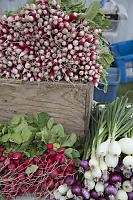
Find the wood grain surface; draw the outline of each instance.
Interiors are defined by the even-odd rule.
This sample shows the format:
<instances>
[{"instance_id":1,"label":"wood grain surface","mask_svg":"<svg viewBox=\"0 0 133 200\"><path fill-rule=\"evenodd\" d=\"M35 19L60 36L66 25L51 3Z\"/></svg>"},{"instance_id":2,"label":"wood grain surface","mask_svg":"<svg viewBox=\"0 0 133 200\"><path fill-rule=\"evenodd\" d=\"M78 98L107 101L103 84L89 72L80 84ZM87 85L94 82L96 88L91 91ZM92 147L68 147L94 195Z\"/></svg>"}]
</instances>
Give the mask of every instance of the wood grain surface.
<instances>
[{"instance_id":1,"label":"wood grain surface","mask_svg":"<svg viewBox=\"0 0 133 200\"><path fill-rule=\"evenodd\" d=\"M86 84L75 84L63 82L47 82L35 83L25 82L18 80L10 80L0 79L0 122L7 122L15 114L23 112L30 115L34 112L47 112L50 116L55 118L55 121L62 124L66 132L69 133L74 132L83 137L85 130L88 130L89 118L90 109L92 101L93 92L93 88L92 83Z\"/></svg>"}]
</instances>

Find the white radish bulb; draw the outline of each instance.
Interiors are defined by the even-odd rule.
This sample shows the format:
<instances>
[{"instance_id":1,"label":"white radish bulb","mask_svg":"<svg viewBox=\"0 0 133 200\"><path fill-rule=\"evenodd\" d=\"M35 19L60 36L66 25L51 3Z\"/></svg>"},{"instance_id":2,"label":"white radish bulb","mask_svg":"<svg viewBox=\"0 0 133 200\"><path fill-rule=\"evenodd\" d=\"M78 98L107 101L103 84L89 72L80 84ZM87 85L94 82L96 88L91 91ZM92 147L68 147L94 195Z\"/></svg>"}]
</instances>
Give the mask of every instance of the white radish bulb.
<instances>
[{"instance_id":1,"label":"white radish bulb","mask_svg":"<svg viewBox=\"0 0 133 200\"><path fill-rule=\"evenodd\" d=\"M74 46L77 46L78 44L78 40L74 40L73 43Z\"/></svg>"},{"instance_id":2,"label":"white radish bulb","mask_svg":"<svg viewBox=\"0 0 133 200\"><path fill-rule=\"evenodd\" d=\"M123 159L123 163L126 168L132 168L133 170L133 156L127 156Z\"/></svg>"},{"instance_id":3,"label":"white radish bulb","mask_svg":"<svg viewBox=\"0 0 133 200\"><path fill-rule=\"evenodd\" d=\"M109 146L108 152L113 155L115 156L119 156L121 153L121 148L120 144L116 141L114 141L110 143Z\"/></svg>"},{"instance_id":4,"label":"white radish bulb","mask_svg":"<svg viewBox=\"0 0 133 200\"><path fill-rule=\"evenodd\" d=\"M68 189L67 184L63 184L65 185L60 185L58 188L59 193L63 195L65 195Z\"/></svg>"},{"instance_id":5,"label":"white radish bulb","mask_svg":"<svg viewBox=\"0 0 133 200\"><path fill-rule=\"evenodd\" d=\"M128 200L128 196L126 192L127 191L122 190L118 190L117 194L116 195L116 200Z\"/></svg>"},{"instance_id":6,"label":"white radish bulb","mask_svg":"<svg viewBox=\"0 0 133 200\"><path fill-rule=\"evenodd\" d=\"M99 157L103 157L107 155L105 154L107 154L110 142L110 139L107 140L99 145L97 149L97 154Z\"/></svg>"},{"instance_id":7,"label":"white radish bulb","mask_svg":"<svg viewBox=\"0 0 133 200\"><path fill-rule=\"evenodd\" d=\"M129 155L127 154L133 154L133 139L129 138L123 138L118 141L120 145L122 153Z\"/></svg>"},{"instance_id":8,"label":"white radish bulb","mask_svg":"<svg viewBox=\"0 0 133 200\"><path fill-rule=\"evenodd\" d=\"M68 45L68 50L72 50L73 49L73 45L71 44Z\"/></svg>"}]
</instances>

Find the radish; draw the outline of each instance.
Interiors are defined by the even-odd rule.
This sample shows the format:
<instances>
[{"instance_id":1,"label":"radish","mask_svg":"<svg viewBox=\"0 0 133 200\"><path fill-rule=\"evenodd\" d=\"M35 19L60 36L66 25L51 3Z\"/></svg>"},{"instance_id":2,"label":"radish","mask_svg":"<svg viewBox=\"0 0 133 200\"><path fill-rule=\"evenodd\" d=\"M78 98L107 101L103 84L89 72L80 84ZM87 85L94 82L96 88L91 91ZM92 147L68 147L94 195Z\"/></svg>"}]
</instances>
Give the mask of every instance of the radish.
<instances>
[{"instance_id":1,"label":"radish","mask_svg":"<svg viewBox=\"0 0 133 200\"><path fill-rule=\"evenodd\" d=\"M22 154L19 152L15 152L13 155L13 159L17 159L21 160L22 158Z\"/></svg>"},{"instance_id":2,"label":"radish","mask_svg":"<svg viewBox=\"0 0 133 200\"><path fill-rule=\"evenodd\" d=\"M8 169L12 171L13 169L14 171L16 167L15 164L12 163L8 165Z\"/></svg>"},{"instance_id":3,"label":"radish","mask_svg":"<svg viewBox=\"0 0 133 200\"><path fill-rule=\"evenodd\" d=\"M11 159L10 158L6 158L4 161L4 165L6 166L10 165L11 161Z\"/></svg>"},{"instance_id":4,"label":"radish","mask_svg":"<svg viewBox=\"0 0 133 200\"><path fill-rule=\"evenodd\" d=\"M53 149L53 144L47 144L47 149L49 150Z\"/></svg>"},{"instance_id":5,"label":"radish","mask_svg":"<svg viewBox=\"0 0 133 200\"><path fill-rule=\"evenodd\" d=\"M78 14L75 12L74 12L70 14L69 19L70 20L72 21L73 20L76 18L77 18Z\"/></svg>"}]
</instances>

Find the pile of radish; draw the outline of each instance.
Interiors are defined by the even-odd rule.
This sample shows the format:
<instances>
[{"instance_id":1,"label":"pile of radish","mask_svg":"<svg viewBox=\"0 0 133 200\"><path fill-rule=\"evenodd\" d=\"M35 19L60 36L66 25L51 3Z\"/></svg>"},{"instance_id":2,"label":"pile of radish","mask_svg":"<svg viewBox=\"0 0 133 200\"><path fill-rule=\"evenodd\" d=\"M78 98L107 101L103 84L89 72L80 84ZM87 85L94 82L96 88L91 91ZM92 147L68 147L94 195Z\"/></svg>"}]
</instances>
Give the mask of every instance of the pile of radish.
<instances>
[{"instance_id":1,"label":"pile of radish","mask_svg":"<svg viewBox=\"0 0 133 200\"><path fill-rule=\"evenodd\" d=\"M86 19L81 19L74 21L79 15L76 13L71 13L70 16L66 15L61 9L61 5L57 4L55 0L51 1L45 0L37 0L35 4L26 4L20 14L7 17L5 14L0 20L0 76L2 77L32 81L53 80L61 81L59 80L72 81L81 81L85 82L92 81L96 87L103 72L103 66L99 64L100 54L100 48L98 49L100 43L99 38L99 34L101 34L101 29L92 29L87 25L88 23Z\"/></svg>"},{"instance_id":2,"label":"pile of radish","mask_svg":"<svg viewBox=\"0 0 133 200\"><path fill-rule=\"evenodd\" d=\"M0 147L0 196L1 198L5 196L7 200L14 198L18 195L22 195L28 193L34 194L34 196L39 197L38 198L43 196L46 198L52 196L52 191L60 187L63 183L64 185L65 177L66 177L70 175L74 175L76 171L74 168L74 161L69 159L65 156L64 155L64 149L62 148L58 148L56 152L53 148L53 144L47 144L47 153L45 152L40 158L36 157L34 157L32 161L27 158L23 158L21 153L19 152L9 152L8 156L7 158L3 156L4 151L4 147Z\"/></svg>"}]
</instances>

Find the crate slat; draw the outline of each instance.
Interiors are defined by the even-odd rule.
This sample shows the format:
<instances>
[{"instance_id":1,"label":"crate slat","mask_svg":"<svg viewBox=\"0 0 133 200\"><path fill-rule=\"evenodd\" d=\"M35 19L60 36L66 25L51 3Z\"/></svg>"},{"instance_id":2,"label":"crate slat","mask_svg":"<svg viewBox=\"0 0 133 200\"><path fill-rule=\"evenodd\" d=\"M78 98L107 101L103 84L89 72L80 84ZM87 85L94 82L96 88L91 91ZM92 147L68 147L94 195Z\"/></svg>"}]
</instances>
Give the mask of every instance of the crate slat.
<instances>
[{"instance_id":1,"label":"crate slat","mask_svg":"<svg viewBox=\"0 0 133 200\"><path fill-rule=\"evenodd\" d=\"M67 133L75 132L79 135L83 136L88 129L89 123L89 117L92 100L93 94L93 83L83 84L79 83L77 84L62 82L42 82L38 83L34 82L33 83L29 82L25 82L18 80L12 80L0 79L0 122L6 122L13 117L13 115L23 112L30 115L34 112L47 112L50 116L55 118L55 122L61 123Z\"/></svg>"}]
</instances>

